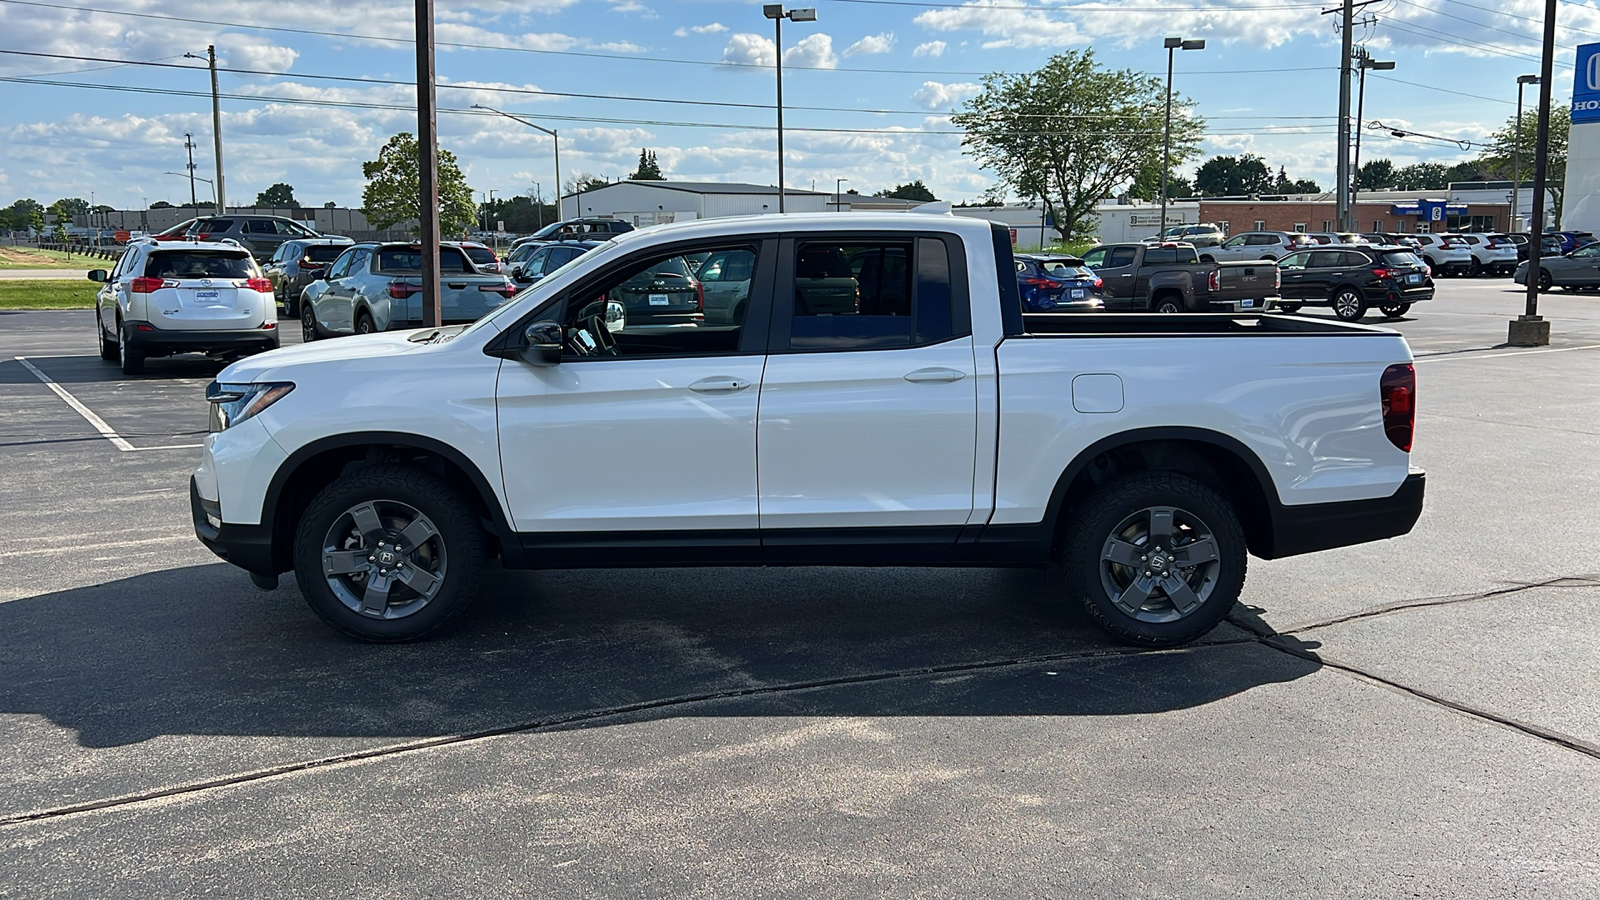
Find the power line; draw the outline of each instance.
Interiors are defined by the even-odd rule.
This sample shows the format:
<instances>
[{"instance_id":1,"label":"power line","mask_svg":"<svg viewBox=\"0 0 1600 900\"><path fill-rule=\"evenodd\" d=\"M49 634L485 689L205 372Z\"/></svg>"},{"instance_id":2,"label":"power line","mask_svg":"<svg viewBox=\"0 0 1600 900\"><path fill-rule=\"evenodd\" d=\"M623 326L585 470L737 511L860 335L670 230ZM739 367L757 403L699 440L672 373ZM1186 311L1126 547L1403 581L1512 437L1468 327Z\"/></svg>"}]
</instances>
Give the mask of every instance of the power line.
<instances>
[{"instance_id":1,"label":"power line","mask_svg":"<svg viewBox=\"0 0 1600 900\"><path fill-rule=\"evenodd\" d=\"M1460 0L1451 0L1451 4L1491 13L1495 15L1531 22L1542 25L1543 18L1522 15L1503 10L1480 6ZM1568 25L1558 23L1558 27L1576 33L1600 36L1600 31L1587 30ZM1398 2L1441 15L1449 15L1439 10L1421 5L1413 0L1395 0ZM1583 7L1592 11L1595 8L1584 4ZM1531 41L1533 36L1529 35Z\"/></svg>"},{"instance_id":2,"label":"power line","mask_svg":"<svg viewBox=\"0 0 1600 900\"><path fill-rule=\"evenodd\" d=\"M1424 31L1407 27L1391 20L1385 27L1397 29L1405 33L1463 47L1485 53L1536 62L1541 61L1541 57L1509 50L1499 45L1473 41L1454 34ZM1569 69L1573 68L1573 64L1556 62L1555 65Z\"/></svg>"},{"instance_id":3,"label":"power line","mask_svg":"<svg viewBox=\"0 0 1600 900\"><path fill-rule=\"evenodd\" d=\"M296 34L350 40L361 40L393 44L413 44L414 40L404 36L360 34L207 19L45 2L41 0L0 0L4 3L69 11L159 20L251 30ZM437 40L435 45L482 51L497 51L633 62L749 69L768 72L772 66L723 60L717 61L681 59L657 56L644 57L600 52L522 48ZM989 71L889 69L813 66L786 63L786 68L824 72L929 76L961 76L980 77L996 73ZM1219 70L1185 71L1184 76L1250 74L1276 74L1286 72L1325 71L1337 67L1314 66L1308 67Z\"/></svg>"},{"instance_id":4,"label":"power line","mask_svg":"<svg viewBox=\"0 0 1600 900\"><path fill-rule=\"evenodd\" d=\"M665 127L703 128L750 131L776 131L775 126L722 123L563 115L540 113L539 117L547 120L594 124L608 124ZM232 93L223 92L221 98L259 104L266 103L391 111L415 111L411 105ZM211 92L205 91L74 82L51 81L28 77L2 76L0 82L111 91L137 94L210 98ZM897 135L908 136L963 136L966 131L899 128L855 128L786 126L786 131L821 133ZM1267 126L1211 131L1204 136L1271 133L1298 134L1320 133L1328 129L1310 125ZM1134 136L1148 134L1144 131L1108 132L1056 131L1040 130L1010 132L1019 135ZM438 112L463 115L490 116L495 114L468 109L439 107Z\"/></svg>"},{"instance_id":5,"label":"power line","mask_svg":"<svg viewBox=\"0 0 1600 900\"><path fill-rule=\"evenodd\" d=\"M1414 82L1382 75L1372 74L1371 77L1377 80L1396 83L1481 100L1509 105L1515 105L1514 101L1474 94L1442 88L1436 86Z\"/></svg>"},{"instance_id":6,"label":"power line","mask_svg":"<svg viewBox=\"0 0 1600 900\"><path fill-rule=\"evenodd\" d=\"M770 104L625 96L461 84L439 83L437 89L490 92L517 95L562 97L569 98L765 110L776 109ZM415 87L415 82L391 79L380 79L337 75L219 67L218 72L297 79L334 81L366 85ZM787 105L787 109L809 111L928 116L939 114L934 110L907 110ZM0 54L56 59L95 61L94 57L0 48ZM1051 113L1017 113L1021 116L1078 120L1114 120L1125 116L1110 115ZM116 60L114 66L101 67L138 66L203 71L206 67L153 61ZM1292 116L1262 115L1258 116L1225 116L1207 117L1222 120L1332 120L1332 116ZM51 77L46 74L27 77Z\"/></svg>"}]
</instances>

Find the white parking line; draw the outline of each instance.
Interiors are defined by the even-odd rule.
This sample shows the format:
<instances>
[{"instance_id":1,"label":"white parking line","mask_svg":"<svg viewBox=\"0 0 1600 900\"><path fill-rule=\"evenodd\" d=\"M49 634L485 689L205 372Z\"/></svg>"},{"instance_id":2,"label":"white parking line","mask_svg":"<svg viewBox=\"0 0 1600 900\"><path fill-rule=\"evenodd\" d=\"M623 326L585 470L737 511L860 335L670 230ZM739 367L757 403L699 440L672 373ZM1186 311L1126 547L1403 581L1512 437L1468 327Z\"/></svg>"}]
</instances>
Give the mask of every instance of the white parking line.
<instances>
[{"instance_id":1,"label":"white parking line","mask_svg":"<svg viewBox=\"0 0 1600 900\"><path fill-rule=\"evenodd\" d=\"M1433 362L1468 359L1472 360L1497 358L1536 354L1600 349L1600 344L1567 347L1545 348L1495 353L1488 353L1456 352L1415 358L1413 363Z\"/></svg>"},{"instance_id":2,"label":"white parking line","mask_svg":"<svg viewBox=\"0 0 1600 900\"><path fill-rule=\"evenodd\" d=\"M16 356L15 358L82 417L100 434L111 442L118 450L126 452L141 452L200 448L201 444L174 445L155 447L136 447L120 436L102 419L86 406L30 362L26 357Z\"/></svg>"}]
</instances>

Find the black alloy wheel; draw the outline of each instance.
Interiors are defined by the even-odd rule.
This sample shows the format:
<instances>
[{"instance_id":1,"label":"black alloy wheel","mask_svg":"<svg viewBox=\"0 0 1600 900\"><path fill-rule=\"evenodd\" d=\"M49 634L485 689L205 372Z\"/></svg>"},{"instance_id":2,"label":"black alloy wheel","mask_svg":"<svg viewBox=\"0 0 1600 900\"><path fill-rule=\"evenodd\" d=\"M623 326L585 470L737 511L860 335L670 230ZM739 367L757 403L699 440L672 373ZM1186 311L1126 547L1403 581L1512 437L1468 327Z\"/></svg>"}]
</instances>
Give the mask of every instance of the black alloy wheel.
<instances>
[{"instance_id":1,"label":"black alloy wheel","mask_svg":"<svg viewBox=\"0 0 1600 900\"><path fill-rule=\"evenodd\" d=\"M302 342L307 343L315 341L320 337L316 323L314 311L311 305L303 302L300 313L300 320L302 328Z\"/></svg>"},{"instance_id":2,"label":"black alloy wheel","mask_svg":"<svg viewBox=\"0 0 1600 900\"><path fill-rule=\"evenodd\" d=\"M1549 292L1553 286L1553 276L1549 270L1541 268L1536 285L1538 292Z\"/></svg>"}]
</instances>

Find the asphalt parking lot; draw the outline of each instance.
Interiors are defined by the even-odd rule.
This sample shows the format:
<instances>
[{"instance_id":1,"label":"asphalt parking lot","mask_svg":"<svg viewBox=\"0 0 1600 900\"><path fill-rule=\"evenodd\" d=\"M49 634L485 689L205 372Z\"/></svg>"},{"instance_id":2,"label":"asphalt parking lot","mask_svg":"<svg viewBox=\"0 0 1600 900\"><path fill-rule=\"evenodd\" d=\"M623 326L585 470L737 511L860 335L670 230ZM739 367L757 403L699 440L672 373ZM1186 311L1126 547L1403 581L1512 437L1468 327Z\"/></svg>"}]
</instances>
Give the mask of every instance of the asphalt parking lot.
<instances>
[{"instance_id":1,"label":"asphalt parking lot","mask_svg":"<svg viewBox=\"0 0 1600 900\"><path fill-rule=\"evenodd\" d=\"M413 646L367 646L341 638L312 617L291 582L264 593L199 545L190 528L186 481L206 425L201 390L220 367L198 359L152 360L146 376L129 380L95 355L92 312L0 312L0 852L0 896L360 896L1187 897L1593 897L1600 894L1600 569L1594 453L1600 431L1600 297L1556 293L1541 299L1555 336L1548 349L1499 347L1523 299L1500 280L1442 280L1438 297L1398 324L1418 355L1419 409L1415 462L1429 470L1428 504L1414 533L1396 540L1253 565L1240 607L1202 644L1158 653L1113 646L1074 609L1058 607L1033 571L792 569L493 572L483 602L446 636Z\"/></svg>"}]
</instances>

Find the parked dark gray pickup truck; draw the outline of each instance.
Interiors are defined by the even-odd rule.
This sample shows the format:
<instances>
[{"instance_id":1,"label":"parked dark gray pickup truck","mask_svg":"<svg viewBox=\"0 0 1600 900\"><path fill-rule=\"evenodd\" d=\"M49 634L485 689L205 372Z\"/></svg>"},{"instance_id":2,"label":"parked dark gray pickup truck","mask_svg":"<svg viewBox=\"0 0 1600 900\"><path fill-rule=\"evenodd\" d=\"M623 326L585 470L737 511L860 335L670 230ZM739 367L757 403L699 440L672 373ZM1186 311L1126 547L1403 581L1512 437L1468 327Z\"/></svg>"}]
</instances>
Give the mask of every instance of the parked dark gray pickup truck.
<instances>
[{"instance_id":1,"label":"parked dark gray pickup truck","mask_svg":"<svg viewBox=\"0 0 1600 900\"><path fill-rule=\"evenodd\" d=\"M1102 299L1107 310L1167 312L1230 312L1267 310L1277 302L1279 288L1278 271L1273 261L1200 262L1193 246L1186 243L1144 244L1139 242L1098 245L1082 255L1085 262L1103 280Z\"/></svg>"}]
</instances>

